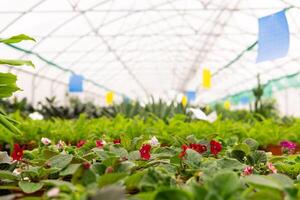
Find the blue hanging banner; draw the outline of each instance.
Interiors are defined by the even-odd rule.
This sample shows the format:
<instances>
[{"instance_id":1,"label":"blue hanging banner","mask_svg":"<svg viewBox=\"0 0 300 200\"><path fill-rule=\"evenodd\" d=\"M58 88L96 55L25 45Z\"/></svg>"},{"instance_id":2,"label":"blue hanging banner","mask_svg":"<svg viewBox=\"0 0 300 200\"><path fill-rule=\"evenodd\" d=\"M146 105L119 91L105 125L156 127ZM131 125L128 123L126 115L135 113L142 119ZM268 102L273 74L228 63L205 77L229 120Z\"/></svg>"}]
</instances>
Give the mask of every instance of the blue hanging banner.
<instances>
[{"instance_id":1,"label":"blue hanging banner","mask_svg":"<svg viewBox=\"0 0 300 200\"><path fill-rule=\"evenodd\" d=\"M188 101L192 101L196 100L196 92L192 91L188 91L187 90L186 95L188 99Z\"/></svg>"},{"instance_id":2,"label":"blue hanging banner","mask_svg":"<svg viewBox=\"0 0 300 200\"><path fill-rule=\"evenodd\" d=\"M286 18L285 11L281 11L265 17L259 18L259 28L258 49L258 53L256 63L260 62L277 59L278 58L284 57L287 55L289 48L289 30L288 23Z\"/></svg>"},{"instance_id":3,"label":"blue hanging banner","mask_svg":"<svg viewBox=\"0 0 300 200\"><path fill-rule=\"evenodd\" d=\"M69 92L82 92L83 90L83 78L84 80L83 76L79 75L72 75L69 80Z\"/></svg>"}]
</instances>

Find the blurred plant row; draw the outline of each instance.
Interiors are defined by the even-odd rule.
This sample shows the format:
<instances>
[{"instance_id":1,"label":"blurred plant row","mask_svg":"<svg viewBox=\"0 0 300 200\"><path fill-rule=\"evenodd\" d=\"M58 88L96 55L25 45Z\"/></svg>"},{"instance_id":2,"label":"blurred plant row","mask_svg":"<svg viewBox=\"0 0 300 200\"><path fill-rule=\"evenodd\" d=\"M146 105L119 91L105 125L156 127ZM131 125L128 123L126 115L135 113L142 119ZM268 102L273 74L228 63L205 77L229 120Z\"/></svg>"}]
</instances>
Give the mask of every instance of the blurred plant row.
<instances>
[{"instance_id":1,"label":"blurred plant row","mask_svg":"<svg viewBox=\"0 0 300 200\"><path fill-rule=\"evenodd\" d=\"M71 143L83 139L87 139L102 136L103 134L110 138L118 136L124 138L143 137L147 137L151 135L159 135L161 140L168 145L176 142L177 138L185 137L189 135L194 135L197 137L206 137L211 134L215 134L222 138L228 138L233 136L241 139L250 137L256 139L261 145L274 144L278 144L281 140L288 139L292 141L300 141L300 119L294 119L288 122L281 120L270 119L246 121L222 120L219 118L213 123L200 120L194 120L187 122L187 115L177 115L165 121L157 117L153 116L146 119L139 116L132 118L127 118L119 114L113 119L106 117L92 119L88 119L85 115L81 115L77 120L67 120L56 118L49 120L33 120L23 117L17 112L9 116L20 122L19 128L22 133L21 135L14 134L0 126L0 142L11 143L15 141L22 143L28 143L38 141L43 137L48 137L55 140L62 139Z\"/></svg>"}]
</instances>

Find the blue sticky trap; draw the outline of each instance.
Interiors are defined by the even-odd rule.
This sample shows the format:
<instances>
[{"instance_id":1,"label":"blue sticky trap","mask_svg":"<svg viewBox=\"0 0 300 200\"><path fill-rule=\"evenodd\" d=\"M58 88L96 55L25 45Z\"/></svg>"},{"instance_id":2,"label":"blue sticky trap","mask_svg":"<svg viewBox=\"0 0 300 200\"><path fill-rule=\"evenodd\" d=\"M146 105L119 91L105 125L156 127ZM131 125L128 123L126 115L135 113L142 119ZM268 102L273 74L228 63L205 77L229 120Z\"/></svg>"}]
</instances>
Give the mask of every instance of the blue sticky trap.
<instances>
[{"instance_id":1,"label":"blue sticky trap","mask_svg":"<svg viewBox=\"0 0 300 200\"><path fill-rule=\"evenodd\" d=\"M79 75L72 75L69 80L69 92L82 92L83 90L83 76Z\"/></svg>"},{"instance_id":2,"label":"blue sticky trap","mask_svg":"<svg viewBox=\"0 0 300 200\"><path fill-rule=\"evenodd\" d=\"M243 96L243 98L242 96L240 100L241 104L243 104L244 105L249 103L250 101L249 97L247 96Z\"/></svg>"},{"instance_id":3,"label":"blue sticky trap","mask_svg":"<svg viewBox=\"0 0 300 200\"><path fill-rule=\"evenodd\" d=\"M192 101L196 100L196 92L192 91L188 91L187 90L186 95L188 99L188 101Z\"/></svg>"},{"instance_id":4,"label":"blue sticky trap","mask_svg":"<svg viewBox=\"0 0 300 200\"><path fill-rule=\"evenodd\" d=\"M260 62L277 59L278 58L284 57L287 55L289 48L289 29L285 13L285 11L281 11L268 16L263 17L259 19L259 28L258 49L258 53L256 63Z\"/></svg>"}]
</instances>

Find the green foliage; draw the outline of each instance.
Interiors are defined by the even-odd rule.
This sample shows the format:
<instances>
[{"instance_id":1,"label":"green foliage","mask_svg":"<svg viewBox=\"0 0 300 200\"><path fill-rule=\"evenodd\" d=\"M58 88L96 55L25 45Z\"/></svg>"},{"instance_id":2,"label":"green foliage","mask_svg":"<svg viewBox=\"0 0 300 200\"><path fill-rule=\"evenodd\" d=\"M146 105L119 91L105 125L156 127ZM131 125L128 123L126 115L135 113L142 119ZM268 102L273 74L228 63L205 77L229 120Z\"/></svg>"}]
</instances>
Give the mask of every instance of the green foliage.
<instances>
[{"instance_id":1,"label":"green foliage","mask_svg":"<svg viewBox=\"0 0 300 200\"><path fill-rule=\"evenodd\" d=\"M0 98L9 97L15 92L19 90L19 89L16 84L17 78L16 76L10 73L0 73ZM19 134L20 132L14 125L10 119L8 118L4 112L0 110L0 124L8 130L12 132L17 133ZM25 60L15 60L1 59L0 57L0 65L20 66L25 65L26 65L34 67L34 65L31 61ZM20 42L24 40L31 40L35 41L34 39L30 37L23 34L19 35L13 36L12 37L5 39L0 39L0 43L8 44L16 43Z\"/></svg>"},{"instance_id":2,"label":"green foliage","mask_svg":"<svg viewBox=\"0 0 300 200\"><path fill-rule=\"evenodd\" d=\"M185 133L190 129L197 133L195 126L198 128L208 124L203 122L194 122L186 123L181 118L173 119L168 124L153 120L129 119L117 115L115 121L107 118L87 120L84 116L77 121L58 120L54 122L48 121L35 121L40 127L49 126L51 131L54 126L60 126L59 131L66 129L58 123L68 123L69 131L74 127L74 132L71 131L69 141L63 139L63 134L57 134L58 139L70 144L58 148L52 134L46 136L51 138L51 145L40 144L31 150L26 150L22 160L17 162L5 162L10 167L0 171L0 191L18 190L28 194L46 197L49 190L55 187L59 193L57 197L63 197L67 199L78 199L121 198L136 199L143 199L154 200L159 199L216 200L239 200L258 199L269 195L275 199L282 197L297 200L299 191L297 177L293 175L282 166L287 165L296 166L300 161L299 156L277 157L267 156L265 151L258 150L258 142L248 137L240 140L236 138L212 134L202 135L203 130L199 129L199 134ZM151 156L149 160L143 160L139 150L142 144L148 143L153 135L157 137L160 143L168 141L167 146L162 145L152 146L150 152ZM178 157L182 151L181 147L183 143L189 145L188 141L195 143L201 142L208 150L202 153L190 149L186 149L186 155L182 158ZM210 154L209 145L212 139L222 141L222 151L217 155ZM83 131L82 139L86 140L85 144L79 148L76 144L76 131ZM100 128L107 131L105 135L85 132L93 127ZM278 170L286 175L272 173L268 168L267 162L272 162ZM254 166L253 175L247 176L243 175L246 166ZM115 136L114 131L120 127L134 126ZM103 147L96 147L95 140L100 139L107 141ZM243 159L235 158L232 153L236 151L243 152ZM171 132L178 131L178 135L171 137L168 133L158 135L166 130ZM145 130L151 127L159 128L157 132L147 131L140 133L140 130ZM116 145L112 142L116 136L121 139L121 144ZM21 174L15 175L16 169ZM218 122L217 127L223 127ZM7 161L7 154L3 156ZM127 143L126 139L133 142Z\"/></svg>"},{"instance_id":3,"label":"green foliage","mask_svg":"<svg viewBox=\"0 0 300 200\"><path fill-rule=\"evenodd\" d=\"M10 44L17 43L22 42L20 41L28 40L35 41L35 39L24 34L20 34L20 35L13 36L9 38L4 39L0 39L0 43Z\"/></svg>"},{"instance_id":4,"label":"green foliage","mask_svg":"<svg viewBox=\"0 0 300 200\"><path fill-rule=\"evenodd\" d=\"M37 183L25 181L20 181L19 183L19 187L21 188L23 192L28 193L33 193L39 190L43 187L44 183Z\"/></svg>"}]
</instances>

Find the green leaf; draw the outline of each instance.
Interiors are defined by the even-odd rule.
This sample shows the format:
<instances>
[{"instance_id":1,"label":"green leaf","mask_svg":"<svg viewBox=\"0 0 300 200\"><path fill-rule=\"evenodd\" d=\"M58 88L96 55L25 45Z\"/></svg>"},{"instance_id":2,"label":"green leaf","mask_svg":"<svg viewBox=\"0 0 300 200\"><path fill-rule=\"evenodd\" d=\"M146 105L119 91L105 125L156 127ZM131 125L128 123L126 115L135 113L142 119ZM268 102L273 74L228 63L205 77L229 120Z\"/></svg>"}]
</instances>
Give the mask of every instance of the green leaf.
<instances>
[{"instance_id":1,"label":"green leaf","mask_svg":"<svg viewBox=\"0 0 300 200\"><path fill-rule=\"evenodd\" d=\"M75 191L75 186L71 183L66 181L58 180L52 180L48 179L50 180L41 180L43 181L40 181L46 185L51 186L55 186L59 187L68 188L68 189L73 191L74 189Z\"/></svg>"},{"instance_id":2,"label":"green leaf","mask_svg":"<svg viewBox=\"0 0 300 200\"><path fill-rule=\"evenodd\" d=\"M33 193L41 189L44 185L45 184L40 182L36 183L34 182L20 181L19 183L19 187L21 188L23 192L28 193Z\"/></svg>"},{"instance_id":3,"label":"green leaf","mask_svg":"<svg viewBox=\"0 0 300 200\"><path fill-rule=\"evenodd\" d=\"M241 187L241 184L239 178L236 173L235 173L231 171L224 171L226 172L221 172L215 175L212 180L208 183L208 191L212 191L210 190L216 191L217 194L225 199L226 199L235 192Z\"/></svg>"},{"instance_id":4,"label":"green leaf","mask_svg":"<svg viewBox=\"0 0 300 200\"><path fill-rule=\"evenodd\" d=\"M60 154L58 155L57 155L49 159L47 162L51 167L62 169L66 167L71 162L73 158L73 156L69 154Z\"/></svg>"},{"instance_id":5,"label":"green leaf","mask_svg":"<svg viewBox=\"0 0 300 200\"><path fill-rule=\"evenodd\" d=\"M235 150L243 151L245 154L246 155L250 153L250 147L246 144L239 144L237 145L232 149Z\"/></svg>"},{"instance_id":6,"label":"green leaf","mask_svg":"<svg viewBox=\"0 0 300 200\"><path fill-rule=\"evenodd\" d=\"M294 181L290 178L287 176L283 174L271 174L267 176L269 177L273 180L277 182L278 184L284 188L292 188L294 185Z\"/></svg>"},{"instance_id":7,"label":"green leaf","mask_svg":"<svg viewBox=\"0 0 300 200\"><path fill-rule=\"evenodd\" d=\"M71 164L68 166L60 172L60 176L66 176L74 174L78 169L81 165L82 164Z\"/></svg>"},{"instance_id":8,"label":"green leaf","mask_svg":"<svg viewBox=\"0 0 300 200\"><path fill-rule=\"evenodd\" d=\"M121 162L118 166L117 164L115 171L118 172L129 172L132 168L136 166L136 164L130 161L125 161Z\"/></svg>"},{"instance_id":9,"label":"green leaf","mask_svg":"<svg viewBox=\"0 0 300 200\"><path fill-rule=\"evenodd\" d=\"M173 189L169 188L171 189L165 189L158 192L155 197L154 200L164 200L168 199L177 200L192 200L192 198L189 193L186 192L182 190L177 189Z\"/></svg>"},{"instance_id":10,"label":"green leaf","mask_svg":"<svg viewBox=\"0 0 300 200\"><path fill-rule=\"evenodd\" d=\"M128 156L128 160L138 160L142 157L140 157L140 152L138 151L133 151L131 152L130 152Z\"/></svg>"},{"instance_id":11,"label":"green leaf","mask_svg":"<svg viewBox=\"0 0 300 200\"><path fill-rule=\"evenodd\" d=\"M14 92L19 90L19 89L16 84L17 78L16 76L10 73L0 73L0 98L10 97L13 93ZM3 113L0 114L4 115Z\"/></svg>"},{"instance_id":12,"label":"green leaf","mask_svg":"<svg viewBox=\"0 0 300 200\"><path fill-rule=\"evenodd\" d=\"M257 141L251 138L248 138L246 139L242 142L249 146L251 151L257 150L257 149L259 145Z\"/></svg>"},{"instance_id":13,"label":"green leaf","mask_svg":"<svg viewBox=\"0 0 300 200\"><path fill-rule=\"evenodd\" d=\"M218 168L222 169L235 170L241 170L246 166L238 161L238 160L230 158L225 157L223 158L222 158L218 160L217 159L217 164Z\"/></svg>"},{"instance_id":14,"label":"green leaf","mask_svg":"<svg viewBox=\"0 0 300 200\"><path fill-rule=\"evenodd\" d=\"M218 193L214 191L210 191L205 198L205 200L224 200Z\"/></svg>"},{"instance_id":15,"label":"green leaf","mask_svg":"<svg viewBox=\"0 0 300 200\"><path fill-rule=\"evenodd\" d=\"M261 189L259 190L254 192L247 195L248 198L245 199L250 200L263 200L267 199L276 200L282 200L282 193L279 191L272 189Z\"/></svg>"},{"instance_id":16,"label":"green leaf","mask_svg":"<svg viewBox=\"0 0 300 200\"><path fill-rule=\"evenodd\" d=\"M0 39L0 43L10 44L17 43L18 43L24 40L28 40L35 41L35 39L24 34L18 34L20 35L16 35L9 38L4 39Z\"/></svg>"},{"instance_id":17,"label":"green leaf","mask_svg":"<svg viewBox=\"0 0 300 200\"><path fill-rule=\"evenodd\" d=\"M231 157L236 159L241 162L244 162L245 158L246 155L244 151L238 150L233 150L230 154Z\"/></svg>"},{"instance_id":18,"label":"green leaf","mask_svg":"<svg viewBox=\"0 0 300 200\"><path fill-rule=\"evenodd\" d=\"M93 164L91 169L97 174L100 175L104 174L107 167L103 164L98 163L94 163L96 164Z\"/></svg>"},{"instance_id":19,"label":"green leaf","mask_svg":"<svg viewBox=\"0 0 300 200\"><path fill-rule=\"evenodd\" d=\"M19 66L25 65L35 67L35 65L31 62L33 61L27 60L16 60L4 59L0 59L0 66L1 64L4 65Z\"/></svg>"},{"instance_id":20,"label":"green leaf","mask_svg":"<svg viewBox=\"0 0 300 200\"><path fill-rule=\"evenodd\" d=\"M198 168L200 164L200 162L202 158L202 156L197 152L191 149L187 149L186 152L186 160L184 160L184 162L193 168Z\"/></svg>"},{"instance_id":21,"label":"green leaf","mask_svg":"<svg viewBox=\"0 0 300 200\"><path fill-rule=\"evenodd\" d=\"M100 190L94 195L90 198L88 199L95 200L99 200L103 199L108 200L121 200L125 199L125 192L123 188L119 186L107 186L109 187L105 187Z\"/></svg>"},{"instance_id":22,"label":"green leaf","mask_svg":"<svg viewBox=\"0 0 300 200\"><path fill-rule=\"evenodd\" d=\"M122 158L124 157L126 158L128 157L128 153L126 149L121 147L119 147L111 146L110 148L110 152L111 152Z\"/></svg>"},{"instance_id":23,"label":"green leaf","mask_svg":"<svg viewBox=\"0 0 300 200\"><path fill-rule=\"evenodd\" d=\"M127 173L112 173L110 174L105 174L101 176L100 177L98 181L99 188L100 187L104 187L102 186L110 185L122 179L127 176Z\"/></svg>"},{"instance_id":24,"label":"green leaf","mask_svg":"<svg viewBox=\"0 0 300 200\"><path fill-rule=\"evenodd\" d=\"M282 187L275 181L269 177L260 175L253 175L249 176L244 178L244 179L247 183L258 187L267 188L271 188L281 190L283 190L283 187Z\"/></svg>"},{"instance_id":25,"label":"green leaf","mask_svg":"<svg viewBox=\"0 0 300 200\"><path fill-rule=\"evenodd\" d=\"M265 152L263 151L257 150L251 153L252 154L247 155L247 160L248 160L250 165L253 165L263 163L265 164L267 161L267 156Z\"/></svg>"},{"instance_id":26,"label":"green leaf","mask_svg":"<svg viewBox=\"0 0 300 200\"><path fill-rule=\"evenodd\" d=\"M139 171L141 172L137 172L126 178L125 183L127 190L133 190L137 188L140 189L140 182L141 182L143 178L146 173L146 171Z\"/></svg>"},{"instance_id":27,"label":"green leaf","mask_svg":"<svg viewBox=\"0 0 300 200\"><path fill-rule=\"evenodd\" d=\"M0 179L5 180L14 180L12 181L18 180L18 177L12 174L12 172L3 170L0 170Z\"/></svg>"},{"instance_id":28,"label":"green leaf","mask_svg":"<svg viewBox=\"0 0 300 200\"><path fill-rule=\"evenodd\" d=\"M88 185L96 182L96 176L94 172L90 170L84 170L83 176L82 179L84 185L86 186Z\"/></svg>"}]
</instances>

